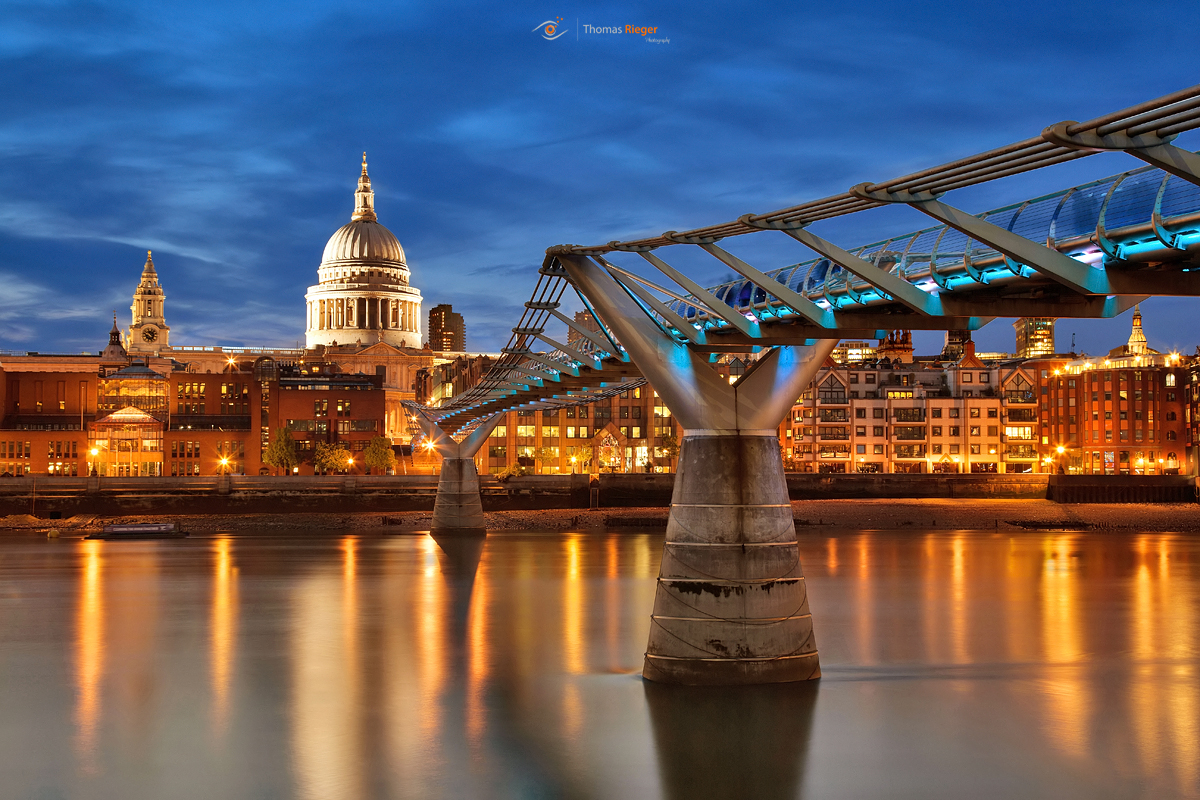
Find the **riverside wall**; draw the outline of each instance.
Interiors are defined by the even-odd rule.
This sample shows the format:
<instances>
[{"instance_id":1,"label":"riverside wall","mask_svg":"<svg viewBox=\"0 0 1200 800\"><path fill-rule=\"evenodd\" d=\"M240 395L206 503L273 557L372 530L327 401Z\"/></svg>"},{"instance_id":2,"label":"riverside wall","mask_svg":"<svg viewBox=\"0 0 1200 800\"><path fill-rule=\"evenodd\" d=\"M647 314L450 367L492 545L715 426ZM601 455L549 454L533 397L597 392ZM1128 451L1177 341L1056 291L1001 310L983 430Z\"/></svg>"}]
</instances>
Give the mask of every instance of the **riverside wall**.
<instances>
[{"instance_id":1,"label":"riverside wall","mask_svg":"<svg viewBox=\"0 0 1200 800\"><path fill-rule=\"evenodd\" d=\"M235 476L177 478L63 478L46 476L0 479L0 515L27 514L43 518L69 517L74 515L312 513L433 511L438 475L415 476L283 477ZM791 500L828 499L948 498L1045 499L1066 503L1197 502L1197 479L1186 476L967 475L890 474L850 475L790 473L786 477ZM588 475L524 476L501 482L489 476L479 477L484 511L588 508L593 499ZM674 474L605 474L598 477L598 507L667 507L671 501Z\"/></svg>"}]
</instances>

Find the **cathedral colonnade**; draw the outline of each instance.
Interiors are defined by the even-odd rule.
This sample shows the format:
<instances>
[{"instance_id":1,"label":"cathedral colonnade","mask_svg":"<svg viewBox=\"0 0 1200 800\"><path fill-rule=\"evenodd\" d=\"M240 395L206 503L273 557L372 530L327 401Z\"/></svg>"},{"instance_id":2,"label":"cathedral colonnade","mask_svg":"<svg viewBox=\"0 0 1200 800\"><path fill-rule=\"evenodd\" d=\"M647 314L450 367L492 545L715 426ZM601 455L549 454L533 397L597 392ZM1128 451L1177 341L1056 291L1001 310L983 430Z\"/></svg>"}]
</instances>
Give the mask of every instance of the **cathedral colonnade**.
<instances>
[{"instance_id":1,"label":"cathedral colonnade","mask_svg":"<svg viewBox=\"0 0 1200 800\"><path fill-rule=\"evenodd\" d=\"M420 334L421 307L419 302L381 297L360 293L345 293L336 297L312 299L307 302L307 330L314 331L357 330L389 330Z\"/></svg>"}]
</instances>

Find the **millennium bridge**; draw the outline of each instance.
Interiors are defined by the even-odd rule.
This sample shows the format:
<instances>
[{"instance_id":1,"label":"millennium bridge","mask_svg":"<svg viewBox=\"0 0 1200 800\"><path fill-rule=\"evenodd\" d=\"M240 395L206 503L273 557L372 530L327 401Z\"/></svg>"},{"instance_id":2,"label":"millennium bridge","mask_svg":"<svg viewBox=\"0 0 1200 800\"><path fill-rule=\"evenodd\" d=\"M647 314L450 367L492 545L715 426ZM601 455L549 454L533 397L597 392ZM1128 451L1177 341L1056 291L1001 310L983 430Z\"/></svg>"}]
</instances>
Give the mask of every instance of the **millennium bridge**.
<instances>
[{"instance_id":1,"label":"millennium bridge","mask_svg":"<svg viewBox=\"0 0 1200 800\"><path fill-rule=\"evenodd\" d=\"M549 247L541 264L535 289L500 358L479 384L435 408L410 405L410 411L443 458L433 523L437 534L480 534L485 527L473 457L505 411L587 403L649 381L684 430L643 673L650 680L696 685L795 681L820 677L819 660L776 432L796 399L841 338L883 338L891 329L975 330L997 317L1111 318L1150 296L1200 296L1200 155L1171 144L1178 134L1200 127L1199 85L1088 121L1055 123L1030 139L891 180L857 185L838 195L702 228L631 241ZM1146 164L1124 173L976 215L944 201L949 192L1111 150L1124 153ZM909 206L937 223L912 233L848 249L811 232L812 224L890 204ZM763 271L717 243L764 231L790 237L816 256L797 264ZM662 256L680 245L702 250L741 277L707 288ZM726 353L757 354L752 366L732 385L710 366ZM559 311L568 290L600 324L597 332ZM640 258L664 277L650 281L623 260ZM546 334L554 322L576 331L570 345Z\"/></svg>"}]
</instances>

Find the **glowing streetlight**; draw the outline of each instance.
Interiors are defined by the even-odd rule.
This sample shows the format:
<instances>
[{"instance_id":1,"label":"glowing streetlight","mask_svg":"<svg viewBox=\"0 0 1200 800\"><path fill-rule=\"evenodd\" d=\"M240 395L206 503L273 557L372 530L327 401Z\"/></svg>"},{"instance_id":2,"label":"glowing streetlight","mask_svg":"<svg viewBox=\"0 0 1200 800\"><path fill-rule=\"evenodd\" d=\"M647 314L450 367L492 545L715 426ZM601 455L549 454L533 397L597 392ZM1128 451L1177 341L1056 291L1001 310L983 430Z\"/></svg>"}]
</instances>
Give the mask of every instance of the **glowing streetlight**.
<instances>
[{"instance_id":1,"label":"glowing streetlight","mask_svg":"<svg viewBox=\"0 0 1200 800\"><path fill-rule=\"evenodd\" d=\"M96 448L91 448L90 453L93 457L98 456L98 455L100 451Z\"/></svg>"},{"instance_id":2,"label":"glowing streetlight","mask_svg":"<svg viewBox=\"0 0 1200 800\"><path fill-rule=\"evenodd\" d=\"M1056 452L1060 455L1064 453L1065 453L1065 447L1061 445L1060 445L1056 447Z\"/></svg>"}]
</instances>

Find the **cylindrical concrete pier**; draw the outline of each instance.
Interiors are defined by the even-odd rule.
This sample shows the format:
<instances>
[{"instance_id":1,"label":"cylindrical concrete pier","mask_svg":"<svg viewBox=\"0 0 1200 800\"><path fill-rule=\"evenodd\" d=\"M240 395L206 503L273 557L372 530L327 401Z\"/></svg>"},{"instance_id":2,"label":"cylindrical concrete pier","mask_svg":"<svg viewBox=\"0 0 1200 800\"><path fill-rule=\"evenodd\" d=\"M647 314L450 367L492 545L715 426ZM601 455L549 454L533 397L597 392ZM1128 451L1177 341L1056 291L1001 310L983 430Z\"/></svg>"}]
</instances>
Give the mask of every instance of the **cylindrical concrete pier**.
<instances>
[{"instance_id":1,"label":"cylindrical concrete pier","mask_svg":"<svg viewBox=\"0 0 1200 800\"><path fill-rule=\"evenodd\" d=\"M472 458L445 458L442 462L433 515L432 530L436 533L470 533L477 534L486 532L485 520L482 507L478 475Z\"/></svg>"},{"instance_id":2,"label":"cylindrical concrete pier","mask_svg":"<svg viewBox=\"0 0 1200 800\"><path fill-rule=\"evenodd\" d=\"M776 432L688 431L683 438L643 674L647 680L684 684L753 684L809 680L820 677L818 654Z\"/></svg>"}]
</instances>

